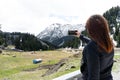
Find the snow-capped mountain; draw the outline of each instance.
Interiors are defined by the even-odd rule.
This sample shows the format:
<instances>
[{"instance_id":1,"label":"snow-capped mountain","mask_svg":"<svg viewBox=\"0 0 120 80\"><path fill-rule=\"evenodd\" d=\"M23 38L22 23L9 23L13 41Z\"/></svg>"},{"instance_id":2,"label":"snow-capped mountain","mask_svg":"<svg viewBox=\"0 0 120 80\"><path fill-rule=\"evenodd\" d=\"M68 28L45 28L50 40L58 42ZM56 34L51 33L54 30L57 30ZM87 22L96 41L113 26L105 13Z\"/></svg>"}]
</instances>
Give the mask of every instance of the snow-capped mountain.
<instances>
[{"instance_id":1,"label":"snow-capped mountain","mask_svg":"<svg viewBox=\"0 0 120 80\"><path fill-rule=\"evenodd\" d=\"M69 24L65 24L63 25L58 23L54 23L56 24L53 24L47 27L47 28L37 35L37 38L47 41L52 42L53 41L61 38L68 35L68 30L74 30L83 31L85 29L84 26L85 25L79 24L73 25Z\"/></svg>"}]
</instances>

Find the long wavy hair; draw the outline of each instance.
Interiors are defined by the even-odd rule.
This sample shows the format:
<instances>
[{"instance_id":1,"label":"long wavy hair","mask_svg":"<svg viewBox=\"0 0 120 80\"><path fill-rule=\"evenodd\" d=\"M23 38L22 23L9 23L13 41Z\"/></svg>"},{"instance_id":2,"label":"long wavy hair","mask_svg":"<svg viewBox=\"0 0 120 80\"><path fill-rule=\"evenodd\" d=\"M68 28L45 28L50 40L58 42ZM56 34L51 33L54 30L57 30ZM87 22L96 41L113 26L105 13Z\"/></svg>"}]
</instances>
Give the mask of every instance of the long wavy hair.
<instances>
[{"instance_id":1,"label":"long wavy hair","mask_svg":"<svg viewBox=\"0 0 120 80\"><path fill-rule=\"evenodd\" d=\"M101 51L107 51L105 52L110 53L113 49L113 43L111 37L110 39L110 34L109 27L107 21L103 16L99 15L95 14L97 15L93 15L87 20L86 24L86 28L88 32L88 33L92 40L93 40L98 44L100 52Z\"/></svg>"}]
</instances>

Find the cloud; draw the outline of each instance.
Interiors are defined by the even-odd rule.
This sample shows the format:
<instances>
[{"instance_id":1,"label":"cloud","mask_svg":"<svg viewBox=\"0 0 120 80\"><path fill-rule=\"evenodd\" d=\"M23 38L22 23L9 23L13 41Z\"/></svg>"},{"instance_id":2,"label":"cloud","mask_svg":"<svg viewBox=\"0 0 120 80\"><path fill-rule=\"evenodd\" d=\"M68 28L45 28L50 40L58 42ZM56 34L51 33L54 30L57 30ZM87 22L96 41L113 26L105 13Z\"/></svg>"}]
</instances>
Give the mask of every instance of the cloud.
<instances>
[{"instance_id":1,"label":"cloud","mask_svg":"<svg viewBox=\"0 0 120 80\"><path fill-rule=\"evenodd\" d=\"M120 1L118 0L113 1L105 0L106 1L98 0L100 1L94 0L58 0L0 0L0 24L2 24L2 30L5 31L11 32L15 31L22 32L28 32L36 35L40 33L43 30L50 25L54 23L60 23L64 24L68 23L72 24L76 24L81 23L79 24L85 23L89 16L90 16L97 13L99 14L103 14L105 11L109 9L113 6L117 6L117 4L120 4Z\"/></svg>"},{"instance_id":2,"label":"cloud","mask_svg":"<svg viewBox=\"0 0 120 80\"><path fill-rule=\"evenodd\" d=\"M72 23L73 20L78 19L79 16L68 16L62 15L50 14L49 17L52 18L57 18L62 20L66 22Z\"/></svg>"}]
</instances>

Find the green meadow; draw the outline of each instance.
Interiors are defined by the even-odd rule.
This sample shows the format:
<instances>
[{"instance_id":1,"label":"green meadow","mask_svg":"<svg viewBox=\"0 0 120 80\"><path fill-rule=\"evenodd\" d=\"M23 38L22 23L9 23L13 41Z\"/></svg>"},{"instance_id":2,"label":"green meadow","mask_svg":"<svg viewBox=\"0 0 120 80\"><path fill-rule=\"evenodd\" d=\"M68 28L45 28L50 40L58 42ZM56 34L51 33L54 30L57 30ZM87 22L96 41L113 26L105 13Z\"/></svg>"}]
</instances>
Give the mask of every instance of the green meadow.
<instances>
[{"instance_id":1,"label":"green meadow","mask_svg":"<svg viewBox=\"0 0 120 80\"><path fill-rule=\"evenodd\" d=\"M81 50L79 53L67 52L62 50L46 51L37 51L25 52L21 52L13 51L3 50L2 54L0 54L0 80L52 80L52 79L57 77L71 72L79 69L80 65L81 54ZM60 67L57 71L50 74L46 76L41 76L46 73L47 73L49 69L47 68L40 69L40 66L51 65L57 64L60 60L61 60L64 59L66 60L64 65ZM113 71L117 71L117 70L120 66L120 65L118 65L120 62L120 51L118 50L119 51L115 51L115 55L116 54L114 58L116 61L113 67ZM33 64L33 59L37 59L40 58L42 59L42 62L37 64Z\"/></svg>"}]
</instances>

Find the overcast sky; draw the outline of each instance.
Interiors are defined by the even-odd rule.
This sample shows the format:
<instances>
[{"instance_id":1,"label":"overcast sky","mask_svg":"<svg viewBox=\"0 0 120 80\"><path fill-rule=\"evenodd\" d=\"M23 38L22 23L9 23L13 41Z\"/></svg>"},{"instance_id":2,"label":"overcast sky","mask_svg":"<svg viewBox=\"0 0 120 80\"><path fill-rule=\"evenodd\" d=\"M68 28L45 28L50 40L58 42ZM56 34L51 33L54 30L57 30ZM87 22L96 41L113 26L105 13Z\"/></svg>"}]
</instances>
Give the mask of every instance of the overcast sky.
<instances>
[{"instance_id":1,"label":"overcast sky","mask_svg":"<svg viewBox=\"0 0 120 80\"><path fill-rule=\"evenodd\" d=\"M51 24L55 23L68 24L84 24L89 17L90 16L94 14L101 14L101 15L108 10L113 7L120 6L120 1L118 0L0 0L0 24L2 24L1 27L2 27L1 30L7 32L25 32L30 33L36 35L38 34L47 27Z\"/></svg>"}]
</instances>

